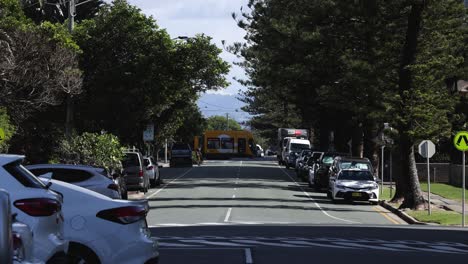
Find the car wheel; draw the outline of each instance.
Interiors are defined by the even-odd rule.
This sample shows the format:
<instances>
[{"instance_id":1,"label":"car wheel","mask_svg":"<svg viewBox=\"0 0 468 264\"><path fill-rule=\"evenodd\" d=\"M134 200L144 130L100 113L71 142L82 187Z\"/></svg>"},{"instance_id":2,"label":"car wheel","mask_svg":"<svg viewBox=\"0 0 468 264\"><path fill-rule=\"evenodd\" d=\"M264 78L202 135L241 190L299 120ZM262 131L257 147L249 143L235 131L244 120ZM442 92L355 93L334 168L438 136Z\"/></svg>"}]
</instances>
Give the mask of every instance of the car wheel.
<instances>
[{"instance_id":1,"label":"car wheel","mask_svg":"<svg viewBox=\"0 0 468 264\"><path fill-rule=\"evenodd\" d=\"M287 169L291 168L290 167L288 163L285 164L286 168Z\"/></svg>"},{"instance_id":2,"label":"car wheel","mask_svg":"<svg viewBox=\"0 0 468 264\"><path fill-rule=\"evenodd\" d=\"M151 188L155 187L157 182L156 179L150 179L150 186Z\"/></svg>"},{"instance_id":3,"label":"car wheel","mask_svg":"<svg viewBox=\"0 0 468 264\"><path fill-rule=\"evenodd\" d=\"M68 254L70 261L67 263L76 264L97 264L101 263L99 259L95 254L93 251L86 247L78 244L72 244L70 247Z\"/></svg>"},{"instance_id":4,"label":"car wheel","mask_svg":"<svg viewBox=\"0 0 468 264\"><path fill-rule=\"evenodd\" d=\"M373 205L378 205L378 202L372 201L370 201L370 204Z\"/></svg>"}]
</instances>

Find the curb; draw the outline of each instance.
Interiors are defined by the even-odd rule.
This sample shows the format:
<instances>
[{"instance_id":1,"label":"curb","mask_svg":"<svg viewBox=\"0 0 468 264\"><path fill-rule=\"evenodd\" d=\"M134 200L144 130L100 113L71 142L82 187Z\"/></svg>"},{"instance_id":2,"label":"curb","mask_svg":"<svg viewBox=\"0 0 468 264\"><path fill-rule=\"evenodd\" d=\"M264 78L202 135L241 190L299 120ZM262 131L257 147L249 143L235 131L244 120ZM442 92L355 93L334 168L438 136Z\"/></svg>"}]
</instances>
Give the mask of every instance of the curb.
<instances>
[{"instance_id":1,"label":"curb","mask_svg":"<svg viewBox=\"0 0 468 264\"><path fill-rule=\"evenodd\" d=\"M421 222L410 216L404 212L396 208L389 204L384 200L383 200L378 203L381 205L381 206L390 211L394 214L396 215L409 224L414 225L430 225L427 223Z\"/></svg>"}]
</instances>

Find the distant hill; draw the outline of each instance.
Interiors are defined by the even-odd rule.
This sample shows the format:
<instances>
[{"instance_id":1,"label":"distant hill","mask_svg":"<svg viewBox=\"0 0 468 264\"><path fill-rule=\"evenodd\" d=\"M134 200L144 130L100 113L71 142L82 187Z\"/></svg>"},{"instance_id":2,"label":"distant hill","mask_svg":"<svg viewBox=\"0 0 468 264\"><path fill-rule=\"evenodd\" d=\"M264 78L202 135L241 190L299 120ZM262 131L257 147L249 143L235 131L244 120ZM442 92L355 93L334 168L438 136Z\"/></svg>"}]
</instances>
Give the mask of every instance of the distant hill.
<instances>
[{"instance_id":1,"label":"distant hill","mask_svg":"<svg viewBox=\"0 0 468 264\"><path fill-rule=\"evenodd\" d=\"M207 117L215 115L223 115L229 114L230 118L234 118L236 121L241 122L250 119L250 115L242 111L241 109L245 104L237 99L237 95L213 94L205 94L198 100L198 105L202 113Z\"/></svg>"}]
</instances>

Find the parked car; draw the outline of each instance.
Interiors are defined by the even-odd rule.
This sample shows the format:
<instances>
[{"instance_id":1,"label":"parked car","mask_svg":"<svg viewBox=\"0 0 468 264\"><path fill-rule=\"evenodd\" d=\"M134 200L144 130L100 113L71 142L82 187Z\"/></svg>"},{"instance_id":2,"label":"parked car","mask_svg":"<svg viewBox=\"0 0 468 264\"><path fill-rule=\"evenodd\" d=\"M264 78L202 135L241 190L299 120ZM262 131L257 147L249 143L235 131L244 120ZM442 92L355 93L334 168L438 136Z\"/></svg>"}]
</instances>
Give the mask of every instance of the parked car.
<instances>
[{"instance_id":1,"label":"parked car","mask_svg":"<svg viewBox=\"0 0 468 264\"><path fill-rule=\"evenodd\" d=\"M60 194L49 190L50 184L44 184L21 164L25 156L1 154L0 157L0 188L4 189L10 193L12 213L16 215L17 220L29 226L34 234L33 240L34 242L34 257L42 261L49 263L62 263L66 262L66 255L68 243L63 237L63 231L62 198Z\"/></svg>"},{"instance_id":2,"label":"parked car","mask_svg":"<svg viewBox=\"0 0 468 264\"><path fill-rule=\"evenodd\" d=\"M307 177L307 179L309 187L313 187L316 172L320 166L320 161L322 158L324 154L324 152L313 152L307 162L307 166L304 166L305 174Z\"/></svg>"},{"instance_id":3,"label":"parked car","mask_svg":"<svg viewBox=\"0 0 468 264\"><path fill-rule=\"evenodd\" d=\"M347 157L338 156L334 158L333 163L330 167L329 171L330 177L336 177L339 172L340 171L344 169L354 169L367 170L371 172L372 173L373 172L372 165L369 159L365 158Z\"/></svg>"},{"instance_id":4,"label":"parked car","mask_svg":"<svg viewBox=\"0 0 468 264\"><path fill-rule=\"evenodd\" d=\"M13 255L12 234L11 207L9 195L5 190L0 189L0 252L1 260L5 262L5 264L11 264L13 260Z\"/></svg>"},{"instance_id":5,"label":"parked car","mask_svg":"<svg viewBox=\"0 0 468 264\"><path fill-rule=\"evenodd\" d=\"M123 169L123 173L125 178L126 185L128 190L138 190L146 193L150 187L149 172L144 168L144 164L143 155L139 151L135 150L131 150L124 152L124 158L122 162Z\"/></svg>"},{"instance_id":6,"label":"parked car","mask_svg":"<svg viewBox=\"0 0 468 264\"><path fill-rule=\"evenodd\" d=\"M338 156L343 156L345 157L349 155L344 153L331 152L327 152L322 155L322 156L318 162L318 166L315 171L313 179L313 184L315 191L319 191L323 188L324 188L328 189L329 179L329 175L330 167L333 163L334 158Z\"/></svg>"},{"instance_id":7,"label":"parked car","mask_svg":"<svg viewBox=\"0 0 468 264\"><path fill-rule=\"evenodd\" d=\"M136 201L114 200L108 197L81 187L63 182L41 178L43 182L52 181L51 189L62 194L64 198L63 207L63 215L65 223L64 237L70 241L69 254L73 263L120 263L124 264L143 263L157 263L159 256L156 239L151 237L151 233L147 225L146 218L149 206L147 201Z\"/></svg>"},{"instance_id":8,"label":"parked car","mask_svg":"<svg viewBox=\"0 0 468 264\"><path fill-rule=\"evenodd\" d=\"M34 246L33 233L29 226L16 220L13 216L12 232L13 250L13 256L14 264L41 264L45 262L39 260L34 257Z\"/></svg>"},{"instance_id":9,"label":"parked car","mask_svg":"<svg viewBox=\"0 0 468 264\"><path fill-rule=\"evenodd\" d=\"M160 169L161 168L163 167L161 165L160 167L156 161L155 162L153 157L145 157L144 160L145 169L147 170L149 174L150 184L152 187L157 186L159 186L161 182L161 178Z\"/></svg>"},{"instance_id":10,"label":"parked car","mask_svg":"<svg viewBox=\"0 0 468 264\"><path fill-rule=\"evenodd\" d=\"M185 164L190 166L191 167L193 166L192 153L192 151L189 145L185 143L174 143L171 148L170 168L171 167L175 167L179 164Z\"/></svg>"},{"instance_id":11,"label":"parked car","mask_svg":"<svg viewBox=\"0 0 468 264\"><path fill-rule=\"evenodd\" d=\"M69 183L100 193L114 199L121 199L122 197L119 185L117 185L109 174L106 169L83 165L57 164L36 164L26 166L26 168L38 177L48 174L51 179L52 179Z\"/></svg>"},{"instance_id":12,"label":"parked car","mask_svg":"<svg viewBox=\"0 0 468 264\"><path fill-rule=\"evenodd\" d=\"M311 145L309 140L305 139L290 138L286 138L286 141L284 149L282 153L282 159L284 162L287 169L288 169L295 166L296 158L298 157L298 153L305 149L310 149Z\"/></svg>"},{"instance_id":13,"label":"parked car","mask_svg":"<svg viewBox=\"0 0 468 264\"><path fill-rule=\"evenodd\" d=\"M264 157L265 155L263 148L258 144L256 144L256 153L255 151L256 157Z\"/></svg>"},{"instance_id":14,"label":"parked car","mask_svg":"<svg viewBox=\"0 0 468 264\"><path fill-rule=\"evenodd\" d=\"M305 166L307 159L308 159L312 152L310 149L303 149L299 154L297 160L296 158L295 170L297 177L301 178L300 177L300 171L302 168L304 164Z\"/></svg>"},{"instance_id":15,"label":"parked car","mask_svg":"<svg viewBox=\"0 0 468 264\"><path fill-rule=\"evenodd\" d=\"M369 170L351 169L342 169L335 175L337 176L330 177L329 189L326 195L334 202L339 199L350 201L368 201L372 204L377 204L379 197L379 186L371 172Z\"/></svg>"}]
</instances>

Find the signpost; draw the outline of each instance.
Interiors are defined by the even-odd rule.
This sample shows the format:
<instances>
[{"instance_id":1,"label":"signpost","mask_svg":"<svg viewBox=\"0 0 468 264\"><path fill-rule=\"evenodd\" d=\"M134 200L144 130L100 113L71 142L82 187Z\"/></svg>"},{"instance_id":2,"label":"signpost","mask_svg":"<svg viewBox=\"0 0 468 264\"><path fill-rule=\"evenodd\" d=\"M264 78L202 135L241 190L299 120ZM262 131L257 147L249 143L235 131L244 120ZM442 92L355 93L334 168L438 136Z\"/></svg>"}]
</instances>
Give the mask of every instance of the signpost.
<instances>
[{"instance_id":1,"label":"signpost","mask_svg":"<svg viewBox=\"0 0 468 264\"><path fill-rule=\"evenodd\" d=\"M422 157L426 158L427 164L427 174L428 194L428 214L431 215L431 211L430 192L431 194L430 187L430 164L429 160L435 153L435 145L432 141L428 140L424 140L419 144L418 148L418 152Z\"/></svg>"},{"instance_id":2,"label":"signpost","mask_svg":"<svg viewBox=\"0 0 468 264\"><path fill-rule=\"evenodd\" d=\"M466 187L465 180L466 175L465 170L465 152L468 151L468 132L466 131L459 131L454 138L454 144L455 148L462 152L462 227L466 226L465 225L465 185Z\"/></svg>"},{"instance_id":3,"label":"signpost","mask_svg":"<svg viewBox=\"0 0 468 264\"><path fill-rule=\"evenodd\" d=\"M148 143L154 141L154 124L150 123L151 124L148 124L146 128L143 132L143 138L144 142ZM150 150L150 144L148 144L147 155L149 156L151 155Z\"/></svg>"}]
</instances>

